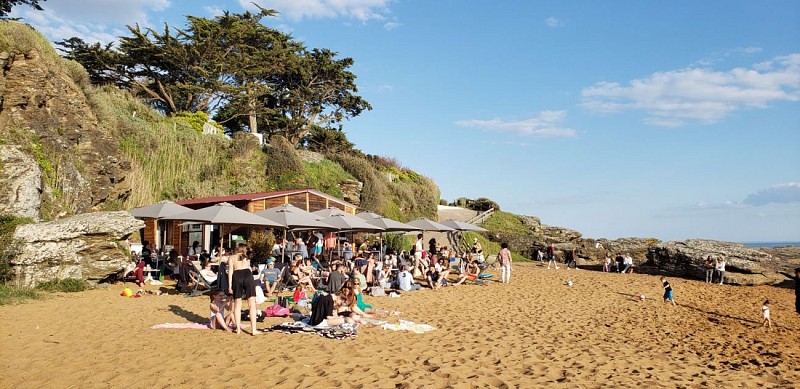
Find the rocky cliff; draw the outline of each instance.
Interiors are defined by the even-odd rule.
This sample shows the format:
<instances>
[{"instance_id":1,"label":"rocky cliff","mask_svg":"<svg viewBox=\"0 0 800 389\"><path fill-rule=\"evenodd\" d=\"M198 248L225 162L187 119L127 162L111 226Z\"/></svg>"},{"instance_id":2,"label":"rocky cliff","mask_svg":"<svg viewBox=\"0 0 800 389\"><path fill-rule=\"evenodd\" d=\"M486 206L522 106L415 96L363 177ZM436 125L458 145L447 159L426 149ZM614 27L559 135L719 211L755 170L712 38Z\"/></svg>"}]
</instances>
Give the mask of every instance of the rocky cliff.
<instances>
[{"instance_id":1,"label":"rocky cliff","mask_svg":"<svg viewBox=\"0 0 800 389\"><path fill-rule=\"evenodd\" d=\"M100 123L84 88L88 85L82 77L86 74L73 63L59 57L49 45L25 45L25 41L18 44L0 48L0 141L3 145L0 155L0 213L32 217L46 220L99 209L104 203L125 200L131 189L125 176L131 164L121 157L118 143ZM22 34L25 27L13 22L4 22L2 32L10 36Z\"/></svg>"},{"instance_id":2,"label":"rocky cliff","mask_svg":"<svg viewBox=\"0 0 800 389\"><path fill-rule=\"evenodd\" d=\"M18 226L13 236L15 254L11 262L15 277L14 284L26 287L34 287L43 282L71 278L84 280L91 285L123 270L129 261L129 249L125 241L129 236L144 226L144 222L134 219L126 210L115 212L102 212L82 214L56 221Z\"/></svg>"}]
</instances>

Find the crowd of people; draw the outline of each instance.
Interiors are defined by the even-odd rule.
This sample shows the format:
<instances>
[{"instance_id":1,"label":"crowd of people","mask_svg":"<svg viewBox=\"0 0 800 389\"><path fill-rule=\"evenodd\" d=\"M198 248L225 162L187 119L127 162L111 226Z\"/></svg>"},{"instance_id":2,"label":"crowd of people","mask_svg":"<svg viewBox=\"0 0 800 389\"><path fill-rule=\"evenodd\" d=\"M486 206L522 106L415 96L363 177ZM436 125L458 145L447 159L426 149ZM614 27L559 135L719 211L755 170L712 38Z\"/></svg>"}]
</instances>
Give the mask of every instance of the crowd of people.
<instances>
[{"instance_id":1,"label":"crowd of people","mask_svg":"<svg viewBox=\"0 0 800 389\"><path fill-rule=\"evenodd\" d=\"M294 291L294 303L312 308L309 324L333 326L344 323L359 323L364 318L389 314L365 303L362 296L366 293L383 293L390 288L395 293L410 292L425 287L435 290L447 285L461 285L465 283L479 283L483 260L483 249L476 238L470 251L462 252L441 245L432 238L424 245L422 233L418 235L417 240L410 251L388 250L381 259L381 242L365 240L352 245L347 241L342 242L342 255L331 261L322 261L325 244L317 244L326 237L311 233L312 239L277 240L265 264L256 264L252 250L246 244L239 244L234 251L215 248L210 254L195 241L187 250L186 255L179 255L175 249L160 257L150 243L146 242L133 270L140 286L144 284L143 269L158 268L158 257L167 276L174 278L178 291L193 287L201 282L212 289L209 305L209 326L241 334L243 321L250 321L250 333L257 336L258 303L285 290ZM504 282L510 282L511 256L505 244L499 256ZM457 276L450 280L451 264L458 264Z\"/></svg>"}]
</instances>

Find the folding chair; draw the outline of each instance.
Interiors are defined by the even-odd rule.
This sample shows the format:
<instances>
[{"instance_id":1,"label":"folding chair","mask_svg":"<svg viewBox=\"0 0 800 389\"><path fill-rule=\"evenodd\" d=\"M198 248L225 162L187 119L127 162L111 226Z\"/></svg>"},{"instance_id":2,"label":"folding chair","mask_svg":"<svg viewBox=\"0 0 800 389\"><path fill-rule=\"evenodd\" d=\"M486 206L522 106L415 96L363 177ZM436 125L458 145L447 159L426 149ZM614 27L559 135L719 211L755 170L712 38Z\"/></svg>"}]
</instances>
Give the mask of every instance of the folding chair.
<instances>
[{"instance_id":1,"label":"folding chair","mask_svg":"<svg viewBox=\"0 0 800 389\"><path fill-rule=\"evenodd\" d=\"M216 280L212 281L208 280L201 272L200 263L197 261L192 261L192 267L189 274L190 278L194 281L194 287L191 292L186 294L187 297L192 297L201 295L206 292L210 292L213 288L216 283ZM201 285L207 289L205 291L201 291L200 289Z\"/></svg>"}]
</instances>

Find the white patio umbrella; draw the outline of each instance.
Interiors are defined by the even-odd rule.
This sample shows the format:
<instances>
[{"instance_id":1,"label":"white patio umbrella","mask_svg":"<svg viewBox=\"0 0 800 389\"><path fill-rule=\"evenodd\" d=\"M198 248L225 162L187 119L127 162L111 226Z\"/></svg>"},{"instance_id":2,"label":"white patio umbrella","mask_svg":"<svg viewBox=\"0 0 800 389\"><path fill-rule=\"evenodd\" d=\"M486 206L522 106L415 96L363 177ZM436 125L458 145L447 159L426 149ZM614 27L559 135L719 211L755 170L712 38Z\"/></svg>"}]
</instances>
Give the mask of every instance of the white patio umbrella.
<instances>
[{"instance_id":1,"label":"white patio umbrella","mask_svg":"<svg viewBox=\"0 0 800 389\"><path fill-rule=\"evenodd\" d=\"M420 230L427 231L454 231L455 229L446 225L439 223L423 217L407 223L406 224L416 227Z\"/></svg>"},{"instance_id":2,"label":"white patio umbrella","mask_svg":"<svg viewBox=\"0 0 800 389\"><path fill-rule=\"evenodd\" d=\"M162 241L161 245L164 246L166 239L166 229L161 221L166 217L192 211L192 209L175 203L168 200L163 200L163 201L153 204L132 209L128 212L135 218L149 218L156 219L160 226L164 234L160 237ZM158 244L155 241L154 244Z\"/></svg>"},{"instance_id":3,"label":"white patio umbrella","mask_svg":"<svg viewBox=\"0 0 800 389\"><path fill-rule=\"evenodd\" d=\"M338 236L339 232L365 231L366 232L379 232L383 231L383 228L371 224L359 217L345 212L335 207L331 207L323 210L312 212L316 215L321 216L327 216L322 221L336 228L337 232L337 251L339 251L339 243Z\"/></svg>"},{"instance_id":4,"label":"white patio umbrella","mask_svg":"<svg viewBox=\"0 0 800 389\"><path fill-rule=\"evenodd\" d=\"M359 217L363 219L368 220L382 217L381 215L371 212L367 211L356 214L355 216Z\"/></svg>"},{"instance_id":5,"label":"white patio umbrella","mask_svg":"<svg viewBox=\"0 0 800 389\"><path fill-rule=\"evenodd\" d=\"M166 217L188 212L192 211L192 209L175 203L168 200L163 200L163 201L153 204L132 209L128 213L137 218L148 218L161 219Z\"/></svg>"},{"instance_id":6,"label":"white patio umbrella","mask_svg":"<svg viewBox=\"0 0 800 389\"><path fill-rule=\"evenodd\" d=\"M366 222L373 225L383 228L383 230L380 234L381 240L381 251L383 254L383 236L384 232L400 232L419 231L420 229L414 226L391 219L384 217L376 217L378 218L367 219Z\"/></svg>"},{"instance_id":7,"label":"white patio umbrella","mask_svg":"<svg viewBox=\"0 0 800 389\"><path fill-rule=\"evenodd\" d=\"M279 223L238 208L229 203L224 202L207 207L166 217L162 219L201 222L211 224L216 224L220 225L220 248L222 248L222 226L231 224L236 225L261 226L268 227L282 227Z\"/></svg>"},{"instance_id":8,"label":"white patio umbrella","mask_svg":"<svg viewBox=\"0 0 800 389\"><path fill-rule=\"evenodd\" d=\"M263 217L278 223L284 231L284 244L281 251L282 258L285 257L285 247L288 230L305 229L336 229L331 226L323 222L319 221L321 217L312 213L290 204L283 204L281 205L257 212L255 214Z\"/></svg>"}]
</instances>

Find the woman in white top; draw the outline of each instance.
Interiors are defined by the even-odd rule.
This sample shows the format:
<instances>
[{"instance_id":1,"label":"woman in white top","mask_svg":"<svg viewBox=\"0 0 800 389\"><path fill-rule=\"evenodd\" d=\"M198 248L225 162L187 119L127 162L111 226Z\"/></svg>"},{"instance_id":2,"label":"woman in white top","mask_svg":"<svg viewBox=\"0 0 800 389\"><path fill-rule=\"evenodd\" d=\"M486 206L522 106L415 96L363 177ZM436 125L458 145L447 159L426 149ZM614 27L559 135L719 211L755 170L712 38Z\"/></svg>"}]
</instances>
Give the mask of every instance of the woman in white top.
<instances>
[{"instance_id":1,"label":"woman in white top","mask_svg":"<svg viewBox=\"0 0 800 389\"><path fill-rule=\"evenodd\" d=\"M726 260L722 257L718 257L716 261L716 265L715 270L717 272L719 279L719 285L723 285L724 281L725 273Z\"/></svg>"}]
</instances>

